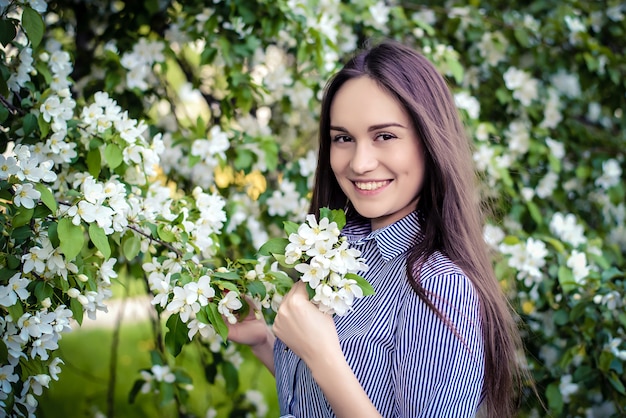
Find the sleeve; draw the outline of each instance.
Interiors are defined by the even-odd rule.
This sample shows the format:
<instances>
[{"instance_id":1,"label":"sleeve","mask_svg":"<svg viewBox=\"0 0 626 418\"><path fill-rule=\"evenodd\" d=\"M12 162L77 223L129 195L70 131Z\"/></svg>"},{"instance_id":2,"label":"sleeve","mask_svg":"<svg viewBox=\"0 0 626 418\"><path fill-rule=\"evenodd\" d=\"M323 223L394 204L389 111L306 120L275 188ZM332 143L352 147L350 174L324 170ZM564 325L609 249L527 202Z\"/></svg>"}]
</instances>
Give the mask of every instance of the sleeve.
<instances>
[{"instance_id":1,"label":"sleeve","mask_svg":"<svg viewBox=\"0 0 626 418\"><path fill-rule=\"evenodd\" d=\"M406 418L453 418L474 417L481 399L484 374L484 353L478 296L469 279L461 273L447 273L430 277L422 285L431 295L431 299L456 330L456 334L411 290L399 314L396 335L396 350L394 364L396 375L395 387L396 416Z\"/></svg>"}]
</instances>

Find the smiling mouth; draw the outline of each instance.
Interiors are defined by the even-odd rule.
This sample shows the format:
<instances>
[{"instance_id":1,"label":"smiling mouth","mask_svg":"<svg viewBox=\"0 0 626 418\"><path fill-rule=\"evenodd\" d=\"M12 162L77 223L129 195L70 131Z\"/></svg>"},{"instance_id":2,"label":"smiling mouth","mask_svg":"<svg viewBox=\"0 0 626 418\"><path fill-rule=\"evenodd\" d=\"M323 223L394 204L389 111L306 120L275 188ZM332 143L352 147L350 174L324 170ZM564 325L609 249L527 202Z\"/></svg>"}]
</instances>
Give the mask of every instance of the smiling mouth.
<instances>
[{"instance_id":1,"label":"smiling mouth","mask_svg":"<svg viewBox=\"0 0 626 418\"><path fill-rule=\"evenodd\" d=\"M369 191L373 191L381 188L389 184L390 183L389 179L384 181L362 182L356 182L358 181L353 182L357 189L362 190Z\"/></svg>"}]
</instances>

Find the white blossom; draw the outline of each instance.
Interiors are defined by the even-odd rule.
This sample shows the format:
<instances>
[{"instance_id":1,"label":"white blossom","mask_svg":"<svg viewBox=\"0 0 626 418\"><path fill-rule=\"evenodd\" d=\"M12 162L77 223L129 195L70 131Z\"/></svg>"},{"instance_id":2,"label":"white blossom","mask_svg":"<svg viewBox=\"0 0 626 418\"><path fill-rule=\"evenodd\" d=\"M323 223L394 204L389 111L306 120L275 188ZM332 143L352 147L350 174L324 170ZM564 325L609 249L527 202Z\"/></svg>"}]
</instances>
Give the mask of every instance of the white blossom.
<instances>
[{"instance_id":1,"label":"white blossom","mask_svg":"<svg viewBox=\"0 0 626 418\"><path fill-rule=\"evenodd\" d=\"M608 189L618 184L621 180L622 170L619 163L616 159L608 159L602 163L602 175L595 180L595 185L604 189Z\"/></svg>"},{"instance_id":2,"label":"white blossom","mask_svg":"<svg viewBox=\"0 0 626 418\"><path fill-rule=\"evenodd\" d=\"M0 305L7 307L13 306L18 300L26 300L30 294L26 287L30 284L30 280L22 277L21 273L15 273L9 280L8 284L5 286L0 286Z\"/></svg>"},{"instance_id":3,"label":"white blossom","mask_svg":"<svg viewBox=\"0 0 626 418\"><path fill-rule=\"evenodd\" d=\"M566 264L570 269L571 267L575 282L579 284L583 284L585 278L590 274L590 269L587 263L586 254L577 250L573 250L571 254L568 258Z\"/></svg>"},{"instance_id":4,"label":"white blossom","mask_svg":"<svg viewBox=\"0 0 626 418\"><path fill-rule=\"evenodd\" d=\"M504 244L500 244L500 251L505 254L509 255L508 263L510 267L514 268L518 271L517 278L524 281L524 283L527 287L531 287L536 283L541 282L543 274L541 270L545 265L548 251L544 242L530 237L525 242L512 245Z\"/></svg>"},{"instance_id":5,"label":"white blossom","mask_svg":"<svg viewBox=\"0 0 626 418\"><path fill-rule=\"evenodd\" d=\"M530 73L523 70L520 70L514 67L510 67L503 75L506 87L513 92L513 97L519 100L522 105L529 106L533 100L535 100L538 96L538 80L531 77Z\"/></svg>"},{"instance_id":6,"label":"white blossom","mask_svg":"<svg viewBox=\"0 0 626 418\"><path fill-rule=\"evenodd\" d=\"M551 197L558 184L559 177L558 174L553 171L549 171L539 182L537 186L535 191L537 196L544 199Z\"/></svg>"},{"instance_id":7,"label":"white blossom","mask_svg":"<svg viewBox=\"0 0 626 418\"><path fill-rule=\"evenodd\" d=\"M34 208L36 201L38 201L41 195L39 191L37 191L31 183L25 183L23 184L19 183L15 185L15 193L13 201L16 206L22 206L26 208L30 209Z\"/></svg>"},{"instance_id":8,"label":"white blossom","mask_svg":"<svg viewBox=\"0 0 626 418\"><path fill-rule=\"evenodd\" d=\"M12 388L11 383L15 383L19 380L19 376L15 373L14 366L7 364L0 367L0 390L7 394L12 392Z\"/></svg>"},{"instance_id":9,"label":"white blossom","mask_svg":"<svg viewBox=\"0 0 626 418\"><path fill-rule=\"evenodd\" d=\"M549 226L551 232L560 239L576 248L580 245L586 243L587 240L584 234L584 230L583 225L579 224L574 214L570 213L565 215L557 211L551 218Z\"/></svg>"},{"instance_id":10,"label":"white blossom","mask_svg":"<svg viewBox=\"0 0 626 418\"><path fill-rule=\"evenodd\" d=\"M472 96L466 91L462 91L454 95L454 100L457 107L466 111L471 119L478 119L480 115L480 103L476 97Z\"/></svg>"},{"instance_id":11,"label":"white blossom","mask_svg":"<svg viewBox=\"0 0 626 418\"><path fill-rule=\"evenodd\" d=\"M559 385L559 389L564 402L567 403L570 401L570 397L578 391L579 385L572 382L572 375L568 374L561 377Z\"/></svg>"},{"instance_id":12,"label":"white blossom","mask_svg":"<svg viewBox=\"0 0 626 418\"><path fill-rule=\"evenodd\" d=\"M581 93L580 83L577 74L568 73L561 69L555 74L550 78L550 80L556 89L563 95L569 98L575 99L579 97Z\"/></svg>"},{"instance_id":13,"label":"white blossom","mask_svg":"<svg viewBox=\"0 0 626 418\"><path fill-rule=\"evenodd\" d=\"M10 176L15 175L20 171L20 168L17 161L14 157L10 156L7 157L1 154L0 155L0 180L7 180Z\"/></svg>"},{"instance_id":14,"label":"white blossom","mask_svg":"<svg viewBox=\"0 0 626 418\"><path fill-rule=\"evenodd\" d=\"M172 372L169 366L165 365L152 365L151 372L154 377L154 380L161 382L171 383L175 382L176 378Z\"/></svg>"},{"instance_id":15,"label":"white blossom","mask_svg":"<svg viewBox=\"0 0 626 418\"><path fill-rule=\"evenodd\" d=\"M231 291L226 294L218 303L218 311L227 319L229 323L233 324L237 322L237 318L233 315L233 311L240 309L243 305L236 293Z\"/></svg>"},{"instance_id":16,"label":"white blossom","mask_svg":"<svg viewBox=\"0 0 626 418\"><path fill-rule=\"evenodd\" d=\"M560 160L564 158L565 156L565 148L563 143L555 140L551 138L546 138L546 143L548 146L552 155L556 158Z\"/></svg>"}]
</instances>

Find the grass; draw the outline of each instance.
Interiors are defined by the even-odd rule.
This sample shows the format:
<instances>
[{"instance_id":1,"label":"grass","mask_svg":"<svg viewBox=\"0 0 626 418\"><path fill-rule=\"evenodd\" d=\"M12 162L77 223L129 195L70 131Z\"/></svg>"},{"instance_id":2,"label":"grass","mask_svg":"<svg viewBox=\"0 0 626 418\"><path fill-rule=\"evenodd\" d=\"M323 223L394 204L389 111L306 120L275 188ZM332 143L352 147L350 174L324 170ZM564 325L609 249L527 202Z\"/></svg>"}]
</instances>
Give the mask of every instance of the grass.
<instances>
[{"instance_id":1,"label":"grass","mask_svg":"<svg viewBox=\"0 0 626 418\"><path fill-rule=\"evenodd\" d=\"M107 416L107 405L109 370L111 357L113 330L109 328L90 328L81 328L63 335L56 353L64 362L59 381L51 381L50 386L39 399L37 418L83 417ZM132 405L128 402L128 396L141 368L150 367L150 351L154 345L151 328L148 322L122 324L120 332L113 415L107 418L168 418L177 416L174 405L160 406L150 395L140 394ZM204 418L207 409L212 406L218 410L218 418L227 417L233 402L219 383L212 385L207 382L198 361L200 353L193 347L187 346L175 361L193 377L193 385L188 404L193 415ZM265 393L269 409L268 417L278 416L274 378L248 351L244 351L244 361L239 371L241 389L255 389Z\"/></svg>"}]
</instances>

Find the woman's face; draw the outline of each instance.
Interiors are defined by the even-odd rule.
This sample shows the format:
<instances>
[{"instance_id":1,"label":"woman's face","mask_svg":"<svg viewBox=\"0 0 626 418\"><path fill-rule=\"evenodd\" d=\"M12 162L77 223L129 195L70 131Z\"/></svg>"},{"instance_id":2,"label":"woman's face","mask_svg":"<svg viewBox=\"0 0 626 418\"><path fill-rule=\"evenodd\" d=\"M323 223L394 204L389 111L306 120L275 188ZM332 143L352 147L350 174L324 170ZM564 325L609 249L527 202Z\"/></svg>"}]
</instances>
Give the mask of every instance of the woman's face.
<instances>
[{"instance_id":1,"label":"woman's face","mask_svg":"<svg viewBox=\"0 0 626 418\"><path fill-rule=\"evenodd\" d=\"M425 173L425 161L422 143L418 137L406 111L391 95L379 87L375 81L367 77L360 77L348 81L338 90L333 99L330 110L330 157L331 167L341 188L359 214L372 220L372 230L386 226L402 218L414 210L422 187Z\"/></svg>"}]
</instances>

